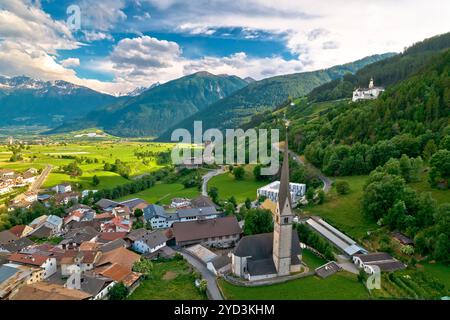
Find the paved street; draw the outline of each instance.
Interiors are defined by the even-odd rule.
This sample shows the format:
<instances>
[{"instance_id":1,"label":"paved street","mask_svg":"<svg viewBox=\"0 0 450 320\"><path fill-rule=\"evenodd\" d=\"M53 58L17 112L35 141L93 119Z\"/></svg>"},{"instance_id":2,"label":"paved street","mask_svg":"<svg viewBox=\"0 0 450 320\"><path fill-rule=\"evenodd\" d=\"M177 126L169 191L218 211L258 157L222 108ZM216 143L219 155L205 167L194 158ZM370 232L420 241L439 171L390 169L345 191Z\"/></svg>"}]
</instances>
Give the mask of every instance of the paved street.
<instances>
[{"instance_id":1,"label":"paved street","mask_svg":"<svg viewBox=\"0 0 450 320\"><path fill-rule=\"evenodd\" d=\"M47 177L50 173L53 167L51 165L47 165L43 170L39 177L38 177L34 183L30 186L29 191L36 192L37 192L45 181Z\"/></svg>"},{"instance_id":2,"label":"paved street","mask_svg":"<svg viewBox=\"0 0 450 320\"><path fill-rule=\"evenodd\" d=\"M223 298L219 290L216 282L216 278L206 267L206 266L201 263L196 259L188 254L181 252L183 256L188 262L190 264L199 272L201 273L202 277L202 278L206 280L208 284L208 291L210 295L210 299L213 300L223 300Z\"/></svg>"},{"instance_id":3,"label":"paved street","mask_svg":"<svg viewBox=\"0 0 450 320\"><path fill-rule=\"evenodd\" d=\"M207 186L210 179L215 176L224 173L224 170L221 168L216 170L208 172L207 174L202 177L202 195L207 196L208 196L208 190Z\"/></svg>"}]
</instances>

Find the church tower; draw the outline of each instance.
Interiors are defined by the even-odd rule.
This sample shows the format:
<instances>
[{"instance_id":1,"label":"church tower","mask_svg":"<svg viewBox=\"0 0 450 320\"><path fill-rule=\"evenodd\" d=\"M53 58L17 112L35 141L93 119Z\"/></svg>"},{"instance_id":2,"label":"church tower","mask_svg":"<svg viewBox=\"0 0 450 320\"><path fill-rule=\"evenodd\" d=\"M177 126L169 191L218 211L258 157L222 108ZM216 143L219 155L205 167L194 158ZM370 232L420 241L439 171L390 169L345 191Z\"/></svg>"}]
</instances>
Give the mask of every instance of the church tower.
<instances>
[{"instance_id":1,"label":"church tower","mask_svg":"<svg viewBox=\"0 0 450 320\"><path fill-rule=\"evenodd\" d=\"M374 87L374 82L373 78L371 78L369 84L369 89L373 89Z\"/></svg>"},{"instance_id":2,"label":"church tower","mask_svg":"<svg viewBox=\"0 0 450 320\"><path fill-rule=\"evenodd\" d=\"M289 162L288 137L287 125L286 127L286 139L284 151L284 157L282 166L277 205L274 222L273 245L273 260L279 276L289 275L291 267L292 242L293 222L293 212L289 181Z\"/></svg>"}]
</instances>

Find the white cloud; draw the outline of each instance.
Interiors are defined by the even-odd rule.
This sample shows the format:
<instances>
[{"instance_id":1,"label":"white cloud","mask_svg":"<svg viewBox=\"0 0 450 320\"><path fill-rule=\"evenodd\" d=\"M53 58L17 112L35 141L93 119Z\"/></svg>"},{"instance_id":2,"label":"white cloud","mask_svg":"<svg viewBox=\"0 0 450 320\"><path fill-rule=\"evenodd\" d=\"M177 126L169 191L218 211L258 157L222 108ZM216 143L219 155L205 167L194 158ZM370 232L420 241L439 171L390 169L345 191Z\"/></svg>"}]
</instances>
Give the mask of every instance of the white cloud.
<instances>
[{"instance_id":1,"label":"white cloud","mask_svg":"<svg viewBox=\"0 0 450 320\"><path fill-rule=\"evenodd\" d=\"M77 58L68 58L60 61L62 66L66 68L75 67L79 66L80 64L80 60Z\"/></svg>"}]
</instances>

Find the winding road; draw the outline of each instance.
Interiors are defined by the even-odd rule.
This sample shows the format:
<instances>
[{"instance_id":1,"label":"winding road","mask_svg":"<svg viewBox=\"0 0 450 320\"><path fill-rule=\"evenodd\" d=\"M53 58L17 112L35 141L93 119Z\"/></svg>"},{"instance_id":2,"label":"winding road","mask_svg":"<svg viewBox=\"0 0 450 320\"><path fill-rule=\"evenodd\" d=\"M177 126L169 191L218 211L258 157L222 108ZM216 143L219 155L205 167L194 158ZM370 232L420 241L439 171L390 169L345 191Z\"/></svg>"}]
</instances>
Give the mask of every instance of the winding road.
<instances>
[{"instance_id":1,"label":"winding road","mask_svg":"<svg viewBox=\"0 0 450 320\"><path fill-rule=\"evenodd\" d=\"M215 176L225 173L224 169L222 168L208 172L206 175L202 176L202 195L204 196L208 196L208 189L207 187L209 180Z\"/></svg>"},{"instance_id":2,"label":"winding road","mask_svg":"<svg viewBox=\"0 0 450 320\"><path fill-rule=\"evenodd\" d=\"M49 165L47 165L43 170L40 175L31 185L29 189L29 191L34 192L38 192L40 188L45 181L47 177L50 173L53 168L53 166Z\"/></svg>"}]
</instances>

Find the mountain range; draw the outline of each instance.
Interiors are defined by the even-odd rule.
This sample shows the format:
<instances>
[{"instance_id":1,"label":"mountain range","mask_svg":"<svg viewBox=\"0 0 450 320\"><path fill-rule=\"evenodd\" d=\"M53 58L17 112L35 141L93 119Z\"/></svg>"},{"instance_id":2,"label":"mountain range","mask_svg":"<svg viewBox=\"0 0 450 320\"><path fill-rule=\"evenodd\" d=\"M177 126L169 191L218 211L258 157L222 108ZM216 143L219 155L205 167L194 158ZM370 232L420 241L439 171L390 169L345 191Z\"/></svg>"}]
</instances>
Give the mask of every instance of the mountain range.
<instances>
[{"instance_id":1,"label":"mountain range","mask_svg":"<svg viewBox=\"0 0 450 320\"><path fill-rule=\"evenodd\" d=\"M45 81L33 79L25 76L9 77L0 76L0 115L0 125L45 125L51 127L59 125L64 121L82 116L95 109L115 102L119 99L107 94L100 93L91 89L64 81L59 80L55 81Z\"/></svg>"}]
</instances>

